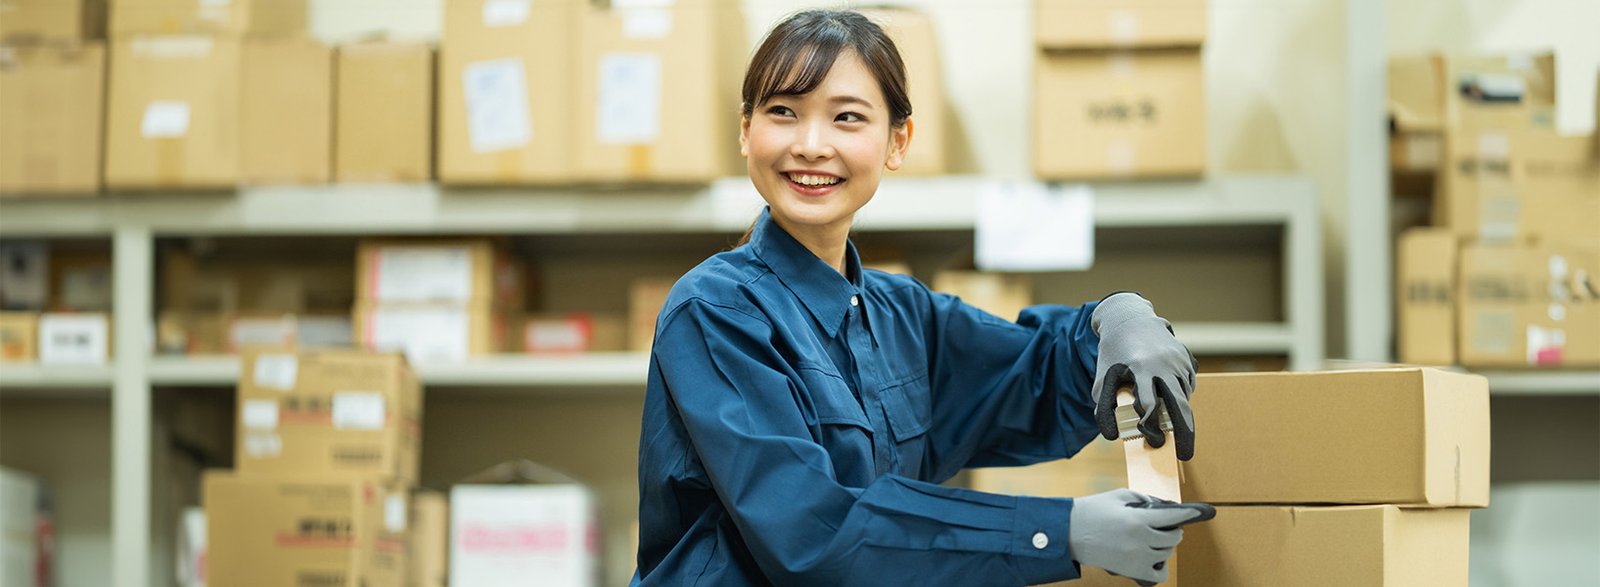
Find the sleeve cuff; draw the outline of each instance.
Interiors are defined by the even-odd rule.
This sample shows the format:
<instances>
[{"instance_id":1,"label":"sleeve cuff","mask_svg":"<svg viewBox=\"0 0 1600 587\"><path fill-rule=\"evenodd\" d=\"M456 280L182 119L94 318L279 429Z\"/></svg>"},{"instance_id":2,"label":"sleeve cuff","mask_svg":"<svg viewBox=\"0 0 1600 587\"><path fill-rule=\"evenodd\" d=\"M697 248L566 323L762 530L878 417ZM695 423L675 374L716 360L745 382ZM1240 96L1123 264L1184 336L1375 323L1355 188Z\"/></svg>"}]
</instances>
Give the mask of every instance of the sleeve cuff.
<instances>
[{"instance_id":1,"label":"sleeve cuff","mask_svg":"<svg viewBox=\"0 0 1600 587\"><path fill-rule=\"evenodd\" d=\"M1068 544L1069 527L1073 500L1064 498L1019 497L1012 528L1011 554L1018 573L1030 585L1077 579L1080 575L1079 566L1071 559Z\"/></svg>"}]
</instances>

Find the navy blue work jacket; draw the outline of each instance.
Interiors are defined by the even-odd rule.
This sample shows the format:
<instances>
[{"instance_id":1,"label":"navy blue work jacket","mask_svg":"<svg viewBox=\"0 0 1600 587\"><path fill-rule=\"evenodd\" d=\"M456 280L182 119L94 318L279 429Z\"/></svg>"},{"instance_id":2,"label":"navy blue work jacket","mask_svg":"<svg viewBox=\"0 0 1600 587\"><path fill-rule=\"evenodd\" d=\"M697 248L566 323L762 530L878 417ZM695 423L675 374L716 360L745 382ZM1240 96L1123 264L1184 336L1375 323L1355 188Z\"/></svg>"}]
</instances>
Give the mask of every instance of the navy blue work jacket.
<instances>
[{"instance_id":1,"label":"navy blue work jacket","mask_svg":"<svg viewBox=\"0 0 1600 587\"><path fill-rule=\"evenodd\" d=\"M1023 586L1079 577L1067 543L1072 500L996 495L938 485L966 467L1017 466L1072 456L1097 434L1090 392L1099 342L1090 325L1093 302L1080 307L1043 305L1026 308L1015 324L988 314L907 276L862 269L853 245L847 247L846 277L819 259L762 212L749 244L710 258L678 280L659 315L649 370L639 454L640 537L635 586Z\"/></svg>"}]
</instances>

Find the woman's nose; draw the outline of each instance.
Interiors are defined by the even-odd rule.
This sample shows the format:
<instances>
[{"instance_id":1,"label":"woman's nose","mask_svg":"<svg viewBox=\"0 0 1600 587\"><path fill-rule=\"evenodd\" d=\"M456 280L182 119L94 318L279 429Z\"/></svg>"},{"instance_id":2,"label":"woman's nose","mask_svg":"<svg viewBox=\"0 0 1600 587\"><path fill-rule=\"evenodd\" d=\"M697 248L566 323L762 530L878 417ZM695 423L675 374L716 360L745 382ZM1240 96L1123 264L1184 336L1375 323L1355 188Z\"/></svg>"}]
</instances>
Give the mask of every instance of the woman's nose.
<instances>
[{"instance_id":1,"label":"woman's nose","mask_svg":"<svg viewBox=\"0 0 1600 587\"><path fill-rule=\"evenodd\" d=\"M814 160L826 158L832 156L832 150L828 143L825 125L817 122L808 122L800 126L791 147L791 155L808 160Z\"/></svg>"}]
</instances>

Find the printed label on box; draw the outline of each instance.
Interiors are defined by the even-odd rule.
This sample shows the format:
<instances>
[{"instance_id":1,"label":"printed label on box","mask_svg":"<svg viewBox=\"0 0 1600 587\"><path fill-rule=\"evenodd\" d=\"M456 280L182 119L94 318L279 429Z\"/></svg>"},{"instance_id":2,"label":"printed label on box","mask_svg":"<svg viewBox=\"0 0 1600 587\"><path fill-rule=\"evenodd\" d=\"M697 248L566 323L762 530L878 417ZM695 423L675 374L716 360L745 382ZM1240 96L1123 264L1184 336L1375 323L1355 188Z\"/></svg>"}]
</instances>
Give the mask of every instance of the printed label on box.
<instances>
[{"instance_id":1,"label":"printed label on box","mask_svg":"<svg viewBox=\"0 0 1600 587\"><path fill-rule=\"evenodd\" d=\"M1133 44L1138 41L1141 29L1139 15L1134 10L1113 10L1108 15L1108 27L1112 40L1119 44Z\"/></svg>"},{"instance_id":2,"label":"printed label on box","mask_svg":"<svg viewBox=\"0 0 1600 587\"><path fill-rule=\"evenodd\" d=\"M378 250L372 264L372 294L376 301L389 302L466 302L472 300L472 254L467 246L385 246Z\"/></svg>"},{"instance_id":3,"label":"printed label on box","mask_svg":"<svg viewBox=\"0 0 1600 587\"><path fill-rule=\"evenodd\" d=\"M1561 364L1566 343L1566 338L1564 330L1559 328L1546 329L1535 325L1528 325L1526 333L1527 359L1530 365L1548 366Z\"/></svg>"},{"instance_id":4,"label":"printed label on box","mask_svg":"<svg viewBox=\"0 0 1600 587\"><path fill-rule=\"evenodd\" d=\"M321 347L348 347L353 345L353 325L350 316L302 316L297 318L296 333L296 341L300 346Z\"/></svg>"},{"instance_id":5,"label":"printed label on box","mask_svg":"<svg viewBox=\"0 0 1600 587\"><path fill-rule=\"evenodd\" d=\"M276 430L279 423L279 406L277 400L267 399L248 399L243 402L241 409L241 421L247 429L264 430Z\"/></svg>"},{"instance_id":6,"label":"printed label on box","mask_svg":"<svg viewBox=\"0 0 1600 587\"><path fill-rule=\"evenodd\" d=\"M608 53L600 58L596 132L597 140L603 144L644 144L657 142L660 134L660 117L662 89L662 57L655 53Z\"/></svg>"},{"instance_id":7,"label":"printed label on box","mask_svg":"<svg viewBox=\"0 0 1600 587\"><path fill-rule=\"evenodd\" d=\"M455 308L382 308L369 311L367 318L367 346L372 350L404 352L412 363L445 361L458 362L466 359L470 350L469 321L466 310Z\"/></svg>"},{"instance_id":8,"label":"printed label on box","mask_svg":"<svg viewBox=\"0 0 1600 587\"><path fill-rule=\"evenodd\" d=\"M255 385L262 387L286 391L292 390L296 384L298 371L298 361L294 355L286 354L264 354L257 357L252 377Z\"/></svg>"},{"instance_id":9,"label":"printed label on box","mask_svg":"<svg viewBox=\"0 0 1600 587\"><path fill-rule=\"evenodd\" d=\"M141 132L143 137L148 139L161 138L180 138L186 135L190 124L190 104L185 101L152 101L146 106L141 125Z\"/></svg>"},{"instance_id":10,"label":"printed label on box","mask_svg":"<svg viewBox=\"0 0 1600 587\"><path fill-rule=\"evenodd\" d=\"M282 452L282 439L276 432L266 433L253 432L247 433L244 441L246 454L253 458L278 457Z\"/></svg>"},{"instance_id":11,"label":"printed label on box","mask_svg":"<svg viewBox=\"0 0 1600 587\"><path fill-rule=\"evenodd\" d=\"M404 496L397 493L385 497L385 529L392 533L397 533L405 530L408 511L406 505Z\"/></svg>"},{"instance_id":12,"label":"printed label on box","mask_svg":"<svg viewBox=\"0 0 1600 587\"><path fill-rule=\"evenodd\" d=\"M531 142L531 126L524 63L520 57L470 63L464 68L463 79L469 124L468 129L471 149L477 154L522 148Z\"/></svg>"},{"instance_id":13,"label":"printed label on box","mask_svg":"<svg viewBox=\"0 0 1600 587\"><path fill-rule=\"evenodd\" d=\"M622 30L625 38L639 40L648 40L665 38L671 34L673 26L673 14L670 9L652 8L627 9L622 12Z\"/></svg>"},{"instance_id":14,"label":"printed label on box","mask_svg":"<svg viewBox=\"0 0 1600 587\"><path fill-rule=\"evenodd\" d=\"M984 186L979 195L975 229L975 260L979 269L986 271L1047 271L1084 270L1092 266L1094 257L1093 190L1087 185L1065 185L1050 189L1038 184L1002 182Z\"/></svg>"},{"instance_id":15,"label":"printed label on box","mask_svg":"<svg viewBox=\"0 0 1600 587\"><path fill-rule=\"evenodd\" d=\"M291 317L272 317L270 318L236 318L229 324L228 340L229 350L235 352L248 346L267 345L275 346L294 344L294 325Z\"/></svg>"},{"instance_id":16,"label":"printed label on box","mask_svg":"<svg viewBox=\"0 0 1600 587\"><path fill-rule=\"evenodd\" d=\"M542 320L530 322L527 327L525 342L526 349L531 352L552 351L566 351L573 352L584 351L589 347L590 329L586 321L575 319L566 320Z\"/></svg>"},{"instance_id":17,"label":"printed label on box","mask_svg":"<svg viewBox=\"0 0 1600 587\"><path fill-rule=\"evenodd\" d=\"M203 58L209 56L213 49L213 40L207 35L172 35L170 36L138 36L133 39L132 48L134 53L154 58L170 59L183 58Z\"/></svg>"},{"instance_id":18,"label":"printed label on box","mask_svg":"<svg viewBox=\"0 0 1600 587\"><path fill-rule=\"evenodd\" d=\"M103 314L79 315L47 314L40 317L38 347L39 361L43 364L106 364L109 346L107 317Z\"/></svg>"},{"instance_id":19,"label":"printed label on box","mask_svg":"<svg viewBox=\"0 0 1600 587\"><path fill-rule=\"evenodd\" d=\"M528 20L531 12L531 0L489 0L483 5L482 14L482 22L485 27L496 27L515 26L523 24Z\"/></svg>"},{"instance_id":20,"label":"printed label on box","mask_svg":"<svg viewBox=\"0 0 1600 587\"><path fill-rule=\"evenodd\" d=\"M337 430L383 430L386 418L386 403L383 394L376 392L335 392L332 398L332 423Z\"/></svg>"}]
</instances>

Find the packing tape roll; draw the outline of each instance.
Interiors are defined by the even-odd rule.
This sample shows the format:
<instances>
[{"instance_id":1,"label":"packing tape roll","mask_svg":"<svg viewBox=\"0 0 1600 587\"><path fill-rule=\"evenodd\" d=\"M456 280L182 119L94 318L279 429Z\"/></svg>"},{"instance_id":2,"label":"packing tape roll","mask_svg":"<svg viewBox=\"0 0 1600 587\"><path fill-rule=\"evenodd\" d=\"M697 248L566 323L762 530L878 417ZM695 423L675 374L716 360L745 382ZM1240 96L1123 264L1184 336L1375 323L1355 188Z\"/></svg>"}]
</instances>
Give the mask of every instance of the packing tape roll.
<instances>
[{"instance_id":1,"label":"packing tape roll","mask_svg":"<svg viewBox=\"0 0 1600 587\"><path fill-rule=\"evenodd\" d=\"M183 177L185 143L183 138L156 138L157 174L158 183L163 186L179 185Z\"/></svg>"},{"instance_id":2,"label":"packing tape roll","mask_svg":"<svg viewBox=\"0 0 1600 587\"><path fill-rule=\"evenodd\" d=\"M649 175L653 167L653 146L646 144L637 144L628 146L628 175L632 178L641 178Z\"/></svg>"}]
</instances>

